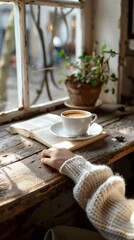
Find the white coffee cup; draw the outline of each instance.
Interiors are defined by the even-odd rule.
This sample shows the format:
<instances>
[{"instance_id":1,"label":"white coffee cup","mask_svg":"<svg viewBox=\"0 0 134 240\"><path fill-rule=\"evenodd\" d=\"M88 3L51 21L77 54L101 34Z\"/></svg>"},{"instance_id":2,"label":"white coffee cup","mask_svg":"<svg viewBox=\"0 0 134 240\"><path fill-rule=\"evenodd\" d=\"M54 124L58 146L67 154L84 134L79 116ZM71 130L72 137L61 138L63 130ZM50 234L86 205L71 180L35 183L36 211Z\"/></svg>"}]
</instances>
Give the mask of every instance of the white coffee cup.
<instances>
[{"instance_id":1,"label":"white coffee cup","mask_svg":"<svg viewBox=\"0 0 134 240\"><path fill-rule=\"evenodd\" d=\"M89 111L79 110L75 110L71 109L73 110L67 110L61 113L61 118L63 126L64 129L66 134L71 137L73 137L85 135L89 127L92 123L96 121L97 117L98 116L94 113L88 112Z\"/></svg>"}]
</instances>

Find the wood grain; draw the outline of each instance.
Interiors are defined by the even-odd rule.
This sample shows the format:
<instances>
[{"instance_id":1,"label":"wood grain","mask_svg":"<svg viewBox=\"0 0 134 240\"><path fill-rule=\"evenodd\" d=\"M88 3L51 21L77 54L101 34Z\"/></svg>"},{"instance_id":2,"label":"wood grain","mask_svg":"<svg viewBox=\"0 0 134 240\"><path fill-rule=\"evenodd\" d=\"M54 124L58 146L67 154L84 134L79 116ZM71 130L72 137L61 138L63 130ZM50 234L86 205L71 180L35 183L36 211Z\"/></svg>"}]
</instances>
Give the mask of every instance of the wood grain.
<instances>
[{"instance_id":1,"label":"wood grain","mask_svg":"<svg viewBox=\"0 0 134 240\"><path fill-rule=\"evenodd\" d=\"M0 137L0 217L1 215L0 222L3 222L30 208L40 202L46 199L55 193L62 190L64 186L71 181L71 180L49 167L41 164L40 158L40 153L45 147L45 146L33 140L25 138L17 134L13 135L8 132L8 124L1 126ZM102 108L97 112L98 116L98 122L101 123L104 129L109 135L109 136L105 138L80 149L74 152L85 157L85 158L93 163L100 164L106 164L108 165L128 154L134 151L134 114L126 111L124 112L121 111L108 108ZM61 109L59 113L63 110Z\"/></svg>"}]
</instances>

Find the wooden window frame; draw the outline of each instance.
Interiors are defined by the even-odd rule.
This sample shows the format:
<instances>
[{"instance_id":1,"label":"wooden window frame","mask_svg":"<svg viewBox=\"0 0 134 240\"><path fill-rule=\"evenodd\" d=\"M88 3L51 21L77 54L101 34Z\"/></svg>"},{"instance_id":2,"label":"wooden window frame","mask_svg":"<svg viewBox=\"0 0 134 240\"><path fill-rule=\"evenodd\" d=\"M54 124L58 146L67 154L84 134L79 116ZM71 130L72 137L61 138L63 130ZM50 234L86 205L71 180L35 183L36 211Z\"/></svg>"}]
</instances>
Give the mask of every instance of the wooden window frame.
<instances>
[{"instance_id":1,"label":"wooden window frame","mask_svg":"<svg viewBox=\"0 0 134 240\"><path fill-rule=\"evenodd\" d=\"M77 8L81 9L82 18L82 22L83 26L82 25L83 33L83 48L87 50L91 48L90 44L89 43L89 36L91 36L91 30L88 24L88 30L86 24L87 18L89 18L89 10L87 14L86 8L91 9L89 5L90 5L92 1L90 2L89 0L76 2L70 1L59 1L37 0L29 0L23 1L25 0L21 0L7 1L9 0L2 1L0 0L0 3L14 3L15 25L15 36L16 44L17 66L17 75L18 95L18 99L19 105L18 109L13 110L6 112L1 113L0 116L0 124L2 124L10 121L14 121L17 119L22 119L45 112L49 111L64 103L65 99L55 100L50 102L46 104L42 104L34 106L30 106L29 99L29 88L28 71L27 48L26 25L25 18L26 20L26 15L25 8L26 4L45 5L57 7L57 6L62 7L66 7Z\"/></svg>"},{"instance_id":2,"label":"wooden window frame","mask_svg":"<svg viewBox=\"0 0 134 240\"><path fill-rule=\"evenodd\" d=\"M128 39L134 39L134 0L129 0L128 3Z\"/></svg>"}]
</instances>

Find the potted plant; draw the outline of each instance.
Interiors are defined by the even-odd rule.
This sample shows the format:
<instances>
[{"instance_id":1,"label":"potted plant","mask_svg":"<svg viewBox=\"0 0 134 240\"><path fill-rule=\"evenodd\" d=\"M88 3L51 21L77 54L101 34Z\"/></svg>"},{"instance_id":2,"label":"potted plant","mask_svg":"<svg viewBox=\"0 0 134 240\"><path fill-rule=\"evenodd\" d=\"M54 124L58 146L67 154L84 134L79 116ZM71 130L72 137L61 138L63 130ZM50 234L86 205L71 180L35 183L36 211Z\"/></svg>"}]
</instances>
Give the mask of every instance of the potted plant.
<instances>
[{"instance_id":1,"label":"potted plant","mask_svg":"<svg viewBox=\"0 0 134 240\"><path fill-rule=\"evenodd\" d=\"M72 104L76 105L77 106L94 106L96 101L97 101L99 95L103 84L107 84L110 81L116 82L118 79L115 73L110 73L109 60L117 55L117 53L111 49L107 51L107 47L105 43L104 45L102 45L100 54L96 54L96 47L92 54L84 53L79 58L79 59L74 62L67 56L64 57L64 66L66 71L65 71L64 75L66 76L65 80L65 84ZM65 55L65 51L61 50L58 54L59 57ZM109 91L108 87L105 91L105 92L109 93ZM113 87L112 92L114 95L114 89ZM97 46L98 42L96 42Z\"/></svg>"}]
</instances>

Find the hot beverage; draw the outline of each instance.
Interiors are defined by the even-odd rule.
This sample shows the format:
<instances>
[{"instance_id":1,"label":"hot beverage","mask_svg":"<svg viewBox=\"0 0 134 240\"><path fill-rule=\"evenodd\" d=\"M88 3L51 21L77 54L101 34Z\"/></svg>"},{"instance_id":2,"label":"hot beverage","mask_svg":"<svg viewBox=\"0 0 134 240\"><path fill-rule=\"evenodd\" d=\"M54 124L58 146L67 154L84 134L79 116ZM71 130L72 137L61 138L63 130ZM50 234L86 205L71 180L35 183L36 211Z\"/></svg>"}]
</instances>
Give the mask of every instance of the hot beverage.
<instances>
[{"instance_id":1,"label":"hot beverage","mask_svg":"<svg viewBox=\"0 0 134 240\"><path fill-rule=\"evenodd\" d=\"M88 113L82 112L76 111L78 112L73 112L65 113L64 116L71 118L80 118L89 117L90 114Z\"/></svg>"},{"instance_id":2,"label":"hot beverage","mask_svg":"<svg viewBox=\"0 0 134 240\"><path fill-rule=\"evenodd\" d=\"M96 121L97 117L97 115L93 113L87 111L81 110L68 110L61 113L61 118L64 130L65 130L65 132L68 136L75 137L85 135L89 127L92 123Z\"/></svg>"}]
</instances>

